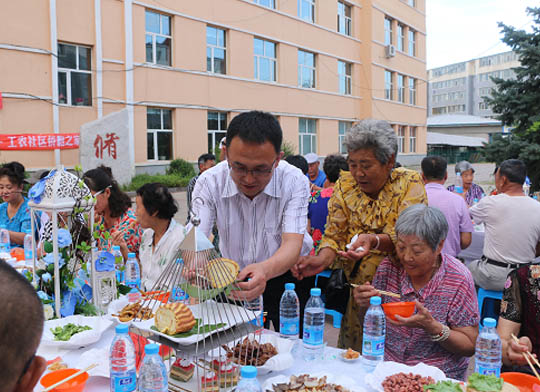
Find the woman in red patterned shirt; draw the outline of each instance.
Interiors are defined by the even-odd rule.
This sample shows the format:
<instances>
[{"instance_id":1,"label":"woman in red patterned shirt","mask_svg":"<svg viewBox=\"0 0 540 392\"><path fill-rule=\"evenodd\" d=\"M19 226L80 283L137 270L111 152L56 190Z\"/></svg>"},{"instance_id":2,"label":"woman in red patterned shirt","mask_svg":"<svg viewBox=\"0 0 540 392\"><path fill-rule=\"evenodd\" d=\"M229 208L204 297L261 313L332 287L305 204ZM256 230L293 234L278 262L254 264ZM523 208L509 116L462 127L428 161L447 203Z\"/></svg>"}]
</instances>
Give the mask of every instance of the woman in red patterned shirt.
<instances>
[{"instance_id":1,"label":"woman in red patterned shirt","mask_svg":"<svg viewBox=\"0 0 540 392\"><path fill-rule=\"evenodd\" d=\"M99 249L110 251L113 245L119 245L125 261L127 259L128 253L133 252L138 254L142 230L137 222L136 217L131 207L132 202L129 196L125 193L121 191L117 183L113 178L111 169L109 167L102 166L88 171L84 175L84 181L89 188L92 194L96 199L96 203L95 207L97 230L99 236L97 240Z\"/></svg>"},{"instance_id":2,"label":"woman in red patterned shirt","mask_svg":"<svg viewBox=\"0 0 540 392\"><path fill-rule=\"evenodd\" d=\"M408 208L401 213L396 223L397 242L396 246L397 260L385 259L379 266L373 280L373 285L367 282L354 290L354 297L359 307L365 310L369 305L369 297L379 295L378 289L400 294L400 299L382 296L383 302L416 301L416 312L408 318L396 316L397 322L387 318L385 353L385 360L389 360L412 365L422 362L440 368L449 378L464 379L470 357L474 354L478 328L479 317L477 299L473 280L470 272L461 262L449 255L441 253L448 230L448 224L442 212L435 208L417 204Z\"/></svg>"}]
</instances>

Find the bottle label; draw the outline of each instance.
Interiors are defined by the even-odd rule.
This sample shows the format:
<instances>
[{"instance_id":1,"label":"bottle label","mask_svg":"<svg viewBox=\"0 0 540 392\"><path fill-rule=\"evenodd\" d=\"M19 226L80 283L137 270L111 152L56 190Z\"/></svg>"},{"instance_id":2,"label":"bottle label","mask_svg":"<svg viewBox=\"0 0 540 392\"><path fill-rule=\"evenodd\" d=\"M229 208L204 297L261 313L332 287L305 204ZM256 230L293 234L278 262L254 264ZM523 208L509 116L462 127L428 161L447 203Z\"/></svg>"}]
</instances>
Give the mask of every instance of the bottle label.
<instances>
[{"instance_id":1,"label":"bottle label","mask_svg":"<svg viewBox=\"0 0 540 392\"><path fill-rule=\"evenodd\" d=\"M461 186L455 186L454 191L455 189L455 192L460 194L463 193L463 187Z\"/></svg>"},{"instance_id":2,"label":"bottle label","mask_svg":"<svg viewBox=\"0 0 540 392\"><path fill-rule=\"evenodd\" d=\"M500 367L493 367L483 366L479 364L476 367L476 372L482 375L493 375L497 377L500 377Z\"/></svg>"},{"instance_id":3,"label":"bottle label","mask_svg":"<svg viewBox=\"0 0 540 392\"><path fill-rule=\"evenodd\" d=\"M140 279L135 280L137 281L126 281L126 286L130 287L131 288L140 288Z\"/></svg>"},{"instance_id":4,"label":"bottle label","mask_svg":"<svg viewBox=\"0 0 540 392\"><path fill-rule=\"evenodd\" d=\"M280 321L280 332L284 335L298 335L299 333L299 320L297 317L296 319Z\"/></svg>"},{"instance_id":5,"label":"bottle label","mask_svg":"<svg viewBox=\"0 0 540 392\"><path fill-rule=\"evenodd\" d=\"M377 338L364 334L363 337L362 355L377 356L384 356L385 337Z\"/></svg>"},{"instance_id":6,"label":"bottle label","mask_svg":"<svg viewBox=\"0 0 540 392\"><path fill-rule=\"evenodd\" d=\"M311 326L304 326L303 337L303 343L307 345L315 346L319 346L323 345L323 332L324 332L323 328Z\"/></svg>"},{"instance_id":7,"label":"bottle label","mask_svg":"<svg viewBox=\"0 0 540 392\"><path fill-rule=\"evenodd\" d=\"M173 289L171 295L171 301L178 302L187 300L189 297L186 292L182 289L178 287L174 288Z\"/></svg>"},{"instance_id":8,"label":"bottle label","mask_svg":"<svg viewBox=\"0 0 540 392\"><path fill-rule=\"evenodd\" d=\"M135 391L136 387L136 373L134 369L126 376L121 377L117 376L112 376L111 381L112 387L114 392L130 392Z\"/></svg>"}]
</instances>

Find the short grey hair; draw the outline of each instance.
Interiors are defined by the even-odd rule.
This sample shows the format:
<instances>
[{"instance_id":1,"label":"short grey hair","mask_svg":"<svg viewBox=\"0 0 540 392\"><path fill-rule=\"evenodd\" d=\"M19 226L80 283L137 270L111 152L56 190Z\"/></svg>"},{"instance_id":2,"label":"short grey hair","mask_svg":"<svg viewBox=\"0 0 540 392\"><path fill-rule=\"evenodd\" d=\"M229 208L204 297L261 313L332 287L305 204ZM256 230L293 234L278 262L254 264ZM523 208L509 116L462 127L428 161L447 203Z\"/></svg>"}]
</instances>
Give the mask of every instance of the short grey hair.
<instances>
[{"instance_id":1,"label":"short grey hair","mask_svg":"<svg viewBox=\"0 0 540 392\"><path fill-rule=\"evenodd\" d=\"M448 223L444 215L439 209L422 204L417 204L409 207L402 212L396 222L395 229L397 235L414 235L428 244L434 252L441 242L447 237L448 231Z\"/></svg>"},{"instance_id":2,"label":"short grey hair","mask_svg":"<svg viewBox=\"0 0 540 392\"><path fill-rule=\"evenodd\" d=\"M467 161L464 160L459 162L455 165L455 173L462 173L468 170L472 170L473 174L475 171L471 163Z\"/></svg>"},{"instance_id":3,"label":"short grey hair","mask_svg":"<svg viewBox=\"0 0 540 392\"><path fill-rule=\"evenodd\" d=\"M361 149L373 149L375 157L382 164L387 164L393 154L397 158L398 146L397 136L388 122L381 120L367 119L361 121L354 125L346 135L344 141L345 146L348 152L355 151Z\"/></svg>"}]
</instances>

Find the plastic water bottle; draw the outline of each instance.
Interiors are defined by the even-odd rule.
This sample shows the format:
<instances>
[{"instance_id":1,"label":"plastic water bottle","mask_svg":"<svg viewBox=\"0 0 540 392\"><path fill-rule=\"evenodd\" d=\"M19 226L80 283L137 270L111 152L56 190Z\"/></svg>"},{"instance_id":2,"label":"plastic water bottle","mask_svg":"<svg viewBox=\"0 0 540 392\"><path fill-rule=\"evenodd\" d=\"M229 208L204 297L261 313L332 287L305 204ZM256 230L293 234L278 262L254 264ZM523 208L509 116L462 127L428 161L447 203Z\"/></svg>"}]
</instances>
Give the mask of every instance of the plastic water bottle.
<instances>
[{"instance_id":1,"label":"plastic water bottle","mask_svg":"<svg viewBox=\"0 0 540 392\"><path fill-rule=\"evenodd\" d=\"M308 301L304 310L303 340L304 356L304 360L313 360L321 356L324 350L324 320L325 316L324 309L324 304L320 296L321 292L320 288L312 288L310 291L311 296Z\"/></svg>"},{"instance_id":2,"label":"plastic water bottle","mask_svg":"<svg viewBox=\"0 0 540 392\"><path fill-rule=\"evenodd\" d=\"M285 283L285 290L281 298L280 303L280 337L288 339L299 339L299 329L300 311L299 300L295 290L295 283Z\"/></svg>"},{"instance_id":3,"label":"plastic water bottle","mask_svg":"<svg viewBox=\"0 0 540 392\"><path fill-rule=\"evenodd\" d=\"M125 283L128 287L135 288L140 288L141 278L139 265L136 258L135 253L130 252L128 255L128 259L126 263L125 270Z\"/></svg>"},{"instance_id":4,"label":"plastic water bottle","mask_svg":"<svg viewBox=\"0 0 540 392\"><path fill-rule=\"evenodd\" d=\"M461 172L458 172L457 174L456 172L455 185L454 191L459 194L462 194L463 192L463 181L461 176Z\"/></svg>"},{"instance_id":5,"label":"plastic water bottle","mask_svg":"<svg viewBox=\"0 0 540 392\"><path fill-rule=\"evenodd\" d=\"M116 325L116 335L112 342L109 355L110 373L110 390L114 392L128 392L135 391L137 385L136 370L135 349L132 341L128 333L130 327L124 324Z\"/></svg>"},{"instance_id":6,"label":"plastic water bottle","mask_svg":"<svg viewBox=\"0 0 540 392\"><path fill-rule=\"evenodd\" d=\"M523 184L523 191L525 195L525 196L529 196L530 190L530 180L528 176L526 176L525 182Z\"/></svg>"},{"instance_id":7,"label":"plastic water bottle","mask_svg":"<svg viewBox=\"0 0 540 392\"><path fill-rule=\"evenodd\" d=\"M483 232L485 231L483 223L479 223L477 224L473 219L473 227L475 232ZM472 207L473 207L479 203L479 202L478 198L474 198L473 201Z\"/></svg>"},{"instance_id":8,"label":"plastic water bottle","mask_svg":"<svg viewBox=\"0 0 540 392\"><path fill-rule=\"evenodd\" d=\"M24 255L25 261L32 261L33 259L33 252L32 241L31 230L26 230L26 232L23 243L24 245Z\"/></svg>"},{"instance_id":9,"label":"plastic water bottle","mask_svg":"<svg viewBox=\"0 0 540 392\"><path fill-rule=\"evenodd\" d=\"M256 377L257 377L257 368L253 366L242 366L241 371L241 378L236 388L236 392L262 392L262 388L259 382Z\"/></svg>"},{"instance_id":10,"label":"plastic water bottle","mask_svg":"<svg viewBox=\"0 0 540 392\"><path fill-rule=\"evenodd\" d=\"M187 305L189 304L189 295L184 291L183 286L185 289L187 281L182 275L183 267L184 262L182 258L179 258L175 260L177 265L176 267L177 275L176 280L172 282L173 286L171 293L169 297L169 302L179 302L183 303Z\"/></svg>"},{"instance_id":11,"label":"plastic water bottle","mask_svg":"<svg viewBox=\"0 0 540 392\"><path fill-rule=\"evenodd\" d=\"M167 370L159 354L159 346L156 344L147 344L145 347L145 355L142 366L140 370L138 384L138 392L168 392L168 379Z\"/></svg>"},{"instance_id":12,"label":"plastic water bottle","mask_svg":"<svg viewBox=\"0 0 540 392\"><path fill-rule=\"evenodd\" d=\"M112 247L112 256L113 254L115 260L115 264L116 278L119 283L123 283L124 281L124 261L123 256L120 249L120 246L116 245L115 245L113 246Z\"/></svg>"},{"instance_id":13,"label":"plastic water bottle","mask_svg":"<svg viewBox=\"0 0 540 392\"><path fill-rule=\"evenodd\" d=\"M385 337L386 329L386 321L384 312L381 306L381 297L375 296L370 298L370 306L365 315L363 327L363 335L362 356L364 364L367 368L375 368L378 364L384 360Z\"/></svg>"},{"instance_id":14,"label":"plastic water bottle","mask_svg":"<svg viewBox=\"0 0 540 392\"><path fill-rule=\"evenodd\" d=\"M500 376L500 371L502 364L502 345L501 340L496 331L496 320L492 318L485 318L483 322L483 327L476 341L475 364L475 371L480 374Z\"/></svg>"},{"instance_id":15,"label":"plastic water bottle","mask_svg":"<svg viewBox=\"0 0 540 392\"><path fill-rule=\"evenodd\" d=\"M6 227L5 225L1 225L0 228L0 253L9 253L11 249L10 242L10 237L9 232Z\"/></svg>"},{"instance_id":16,"label":"plastic water bottle","mask_svg":"<svg viewBox=\"0 0 540 392\"><path fill-rule=\"evenodd\" d=\"M258 316L250 322L257 326L259 331L263 329L264 325L264 310L263 297L262 295L250 301L245 301L245 308L250 311L254 312Z\"/></svg>"}]
</instances>

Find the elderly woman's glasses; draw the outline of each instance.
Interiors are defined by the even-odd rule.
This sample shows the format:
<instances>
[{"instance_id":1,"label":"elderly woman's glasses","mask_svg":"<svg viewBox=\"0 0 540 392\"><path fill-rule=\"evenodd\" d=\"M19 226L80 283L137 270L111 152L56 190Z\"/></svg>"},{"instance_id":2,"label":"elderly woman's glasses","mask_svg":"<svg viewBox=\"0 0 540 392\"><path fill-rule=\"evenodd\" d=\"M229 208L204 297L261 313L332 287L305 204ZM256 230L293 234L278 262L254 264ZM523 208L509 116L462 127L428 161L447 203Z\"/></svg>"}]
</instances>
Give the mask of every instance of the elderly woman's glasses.
<instances>
[{"instance_id":1,"label":"elderly woman's glasses","mask_svg":"<svg viewBox=\"0 0 540 392\"><path fill-rule=\"evenodd\" d=\"M99 191L94 194L94 197L96 197L101 194L104 193L106 189L111 188L111 185L108 186L103 189Z\"/></svg>"},{"instance_id":2,"label":"elderly woman's glasses","mask_svg":"<svg viewBox=\"0 0 540 392\"><path fill-rule=\"evenodd\" d=\"M234 174L242 177L247 176L249 172L255 177L263 177L271 174L275 163L277 161L277 157L268 168L267 166L262 167L258 167L254 169L248 169L244 166L235 163L229 164L229 168Z\"/></svg>"}]
</instances>

